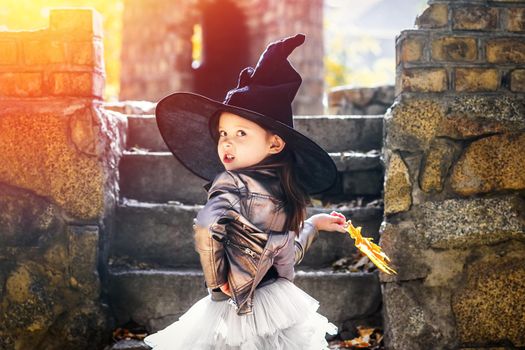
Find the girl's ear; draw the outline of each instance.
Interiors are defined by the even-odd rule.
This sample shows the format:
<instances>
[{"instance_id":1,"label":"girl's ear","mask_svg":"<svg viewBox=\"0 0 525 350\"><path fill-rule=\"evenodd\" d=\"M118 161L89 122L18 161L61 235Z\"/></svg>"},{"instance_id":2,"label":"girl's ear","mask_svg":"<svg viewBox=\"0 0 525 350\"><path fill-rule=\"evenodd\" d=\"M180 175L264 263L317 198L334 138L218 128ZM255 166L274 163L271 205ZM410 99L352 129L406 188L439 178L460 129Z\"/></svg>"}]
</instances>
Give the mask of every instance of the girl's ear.
<instances>
[{"instance_id":1,"label":"girl's ear","mask_svg":"<svg viewBox=\"0 0 525 350\"><path fill-rule=\"evenodd\" d=\"M273 134L271 137L270 153L275 154L279 153L284 147L286 143L285 142L281 137L276 134Z\"/></svg>"}]
</instances>

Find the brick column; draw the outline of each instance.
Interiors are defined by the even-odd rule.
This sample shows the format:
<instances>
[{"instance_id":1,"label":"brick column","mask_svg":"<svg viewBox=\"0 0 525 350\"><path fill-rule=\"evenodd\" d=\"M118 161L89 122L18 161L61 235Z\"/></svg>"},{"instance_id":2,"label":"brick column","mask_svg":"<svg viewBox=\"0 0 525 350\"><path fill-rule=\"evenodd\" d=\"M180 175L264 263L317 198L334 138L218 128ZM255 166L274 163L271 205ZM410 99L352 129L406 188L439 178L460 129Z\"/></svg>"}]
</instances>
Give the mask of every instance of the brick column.
<instances>
[{"instance_id":1,"label":"brick column","mask_svg":"<svg viewBox=\"0 0 525 350\"><path fill-rule=\"evenodd\" d=\"M396 100L385 117L384 131L385 187L385 213L380 242L400 274L396 276L381 275L384 304L386 349L436 349L505 348L525 346L525 194L525 83L525 3L518 1L458 1L430 1L428 8L416 19L417 29L403 31L396 39Z\"/></svg>"},{"instance_id":2,"label":"brick column","mask_svg":"<svg viewBox=\"0 0 525 350\"><path fill-rule=\"evenodd\" d=\"M103 294L107 239L112 223L111 213L117 196L116 167L123 143L126 120L101 108L105 81L101 19L98 13L90 9L51 10L50 27L34 31L0 32L0 321L0 349L94 349L108 343L111 336L111 325Z\"/></svg>"}]
</instances>

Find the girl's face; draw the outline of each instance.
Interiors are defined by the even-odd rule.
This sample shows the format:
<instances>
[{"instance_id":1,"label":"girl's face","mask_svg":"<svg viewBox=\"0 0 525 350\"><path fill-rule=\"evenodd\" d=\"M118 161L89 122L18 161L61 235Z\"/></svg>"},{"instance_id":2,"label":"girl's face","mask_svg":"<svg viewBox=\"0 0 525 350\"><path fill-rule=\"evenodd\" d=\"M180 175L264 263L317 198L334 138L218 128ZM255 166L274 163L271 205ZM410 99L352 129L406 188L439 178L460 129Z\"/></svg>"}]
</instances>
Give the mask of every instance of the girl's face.
<instances>
[{"instance_id":1,"label":"girl's face","mask_svg":"<svg viewBox=\"0 0 525 350\"><path fill-rule=\"evenodd\" d=\"M278 135L270 133L256 123L235 114L228 112L222 112L219 118L218 125L219 138L217 147L219 157L226 170L232 170L244 168L258 163L268 156L279 152L284 148L285 142ZM233 156L231 159L227 156Z\"/></svg>"}]
</instances>

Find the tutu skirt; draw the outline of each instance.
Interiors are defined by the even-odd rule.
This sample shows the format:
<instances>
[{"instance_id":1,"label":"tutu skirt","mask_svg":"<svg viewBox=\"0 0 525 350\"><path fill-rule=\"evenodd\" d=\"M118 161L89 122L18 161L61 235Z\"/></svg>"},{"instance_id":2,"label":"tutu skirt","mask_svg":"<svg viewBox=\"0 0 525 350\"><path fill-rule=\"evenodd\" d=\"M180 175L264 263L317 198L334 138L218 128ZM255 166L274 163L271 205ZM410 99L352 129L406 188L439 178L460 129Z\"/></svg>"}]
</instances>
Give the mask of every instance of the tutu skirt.
<instances>
[{"instance_id":1,"label":"tutu skirt","mask_svg":"<svg viewBox=\"0 0 525 350\"><path fill-rule=\"evenodd\" d=\"M328 349L325 337L326 333L337 334L337 326L328 321L326 317L318 313L319 302L287 279L278 277L274 282L259 287L255 290L253 300L253 314L237 315L234 304L231 299L220 301L213 301L209 295L199 300L194 304L175 322L163 329L144 338L144 342L155 350L209 349L234 350L266 350L292 349L303 350L308 349L315 350Z\"/></svg>"}]
</instances>

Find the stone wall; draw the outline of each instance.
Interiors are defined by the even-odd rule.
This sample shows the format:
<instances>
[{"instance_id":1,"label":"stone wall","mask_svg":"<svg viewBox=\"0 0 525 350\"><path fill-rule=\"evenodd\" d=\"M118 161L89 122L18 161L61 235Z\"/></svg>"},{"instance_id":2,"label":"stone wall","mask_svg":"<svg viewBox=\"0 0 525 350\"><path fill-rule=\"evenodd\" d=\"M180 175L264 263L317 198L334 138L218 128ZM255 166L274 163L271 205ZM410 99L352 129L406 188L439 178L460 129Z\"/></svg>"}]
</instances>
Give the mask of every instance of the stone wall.
<instances>
[{"instance_id":1,"label":"stone wall","mask_svg":"<svg viewBox=\"0 0 525 350\"><path fill-rule=\"evenodd\" d=\"M255 66L261 54L269 42L301 32L306 34L306 42L290 55L290 60L303 77L303 82L294 102L294 115L311 115L323 113L322 99L324 90L323 39L322 33L323 9L323 0L310 0L307 5L299 0L181 0L177 1L163 0L126 0L124 5L122 59L120 101L129 99L157 101L172 92L180 90L197 92L222 101L227 90L235 87L240 70L247 66ZM210 69L205 77L207 87L217 87L207 92L196 86L196 77L204 67L192 68L192 44L191 40L194 25L200 23L205 8L213 7L216 3L218 7L214 16L221 18L232 9L239 11L240 15L223 23L234 21L245 28L237 30L242 34L239 38L224 37L224 46L236 40L246 45L246 49L240 49L236 46L229 51L223 54L227 59L220 63L220 69ZM224 78L218 79L214 75L226 69L232 70ZM236 60L241 53L246 55L240 61ZM203 31L203 36L209 34Z\"/></svg>"},{"instance_id":2,"label":"stone wall","mask_svg":"<svg viewBox=\"0 0 525 350\"><path fill-rule=\"evenodd\" d=\"M386 349L454 349L487 348L510 349L525 346L525 134L525 4L521 1L458 1L430 1L428 8L416 19L417 29L403 31L396 39L397 60L396 101L385 117L384 127L385 189L385 217L381 230L381 243L398 272L395 276L381 275L384 304Z\"/></svg>"},{"instance_id":3,"label":"stone wall","mask_svg":"<svg viewBox=\"0 0 525 350\"><path fill-rule=\"evenodd\" d=\"M0 349L95 349L108 342L112 325L103 291L108 234L112 225L112 213L117 197L116 166L124 143L123 136L127 121L102 109L102 98L105 81L101 18L99 14L90 9L68 10L51 10L49 29L20 32L0 32L0 182Z\"/></svg>"},{"instance_id":4,"label":"stone wall","mask_svg":"<svg viewBox=\"0 0 525 350\"><path fill-rule=\"evenodd\" d=\"M394 86L390 85L384 86L370 87L362 87L358 88L343 86L339 86L331 89L328 94L328 114L337 115L383 115L394 102Z\"/></svg>"}]
</instances>

